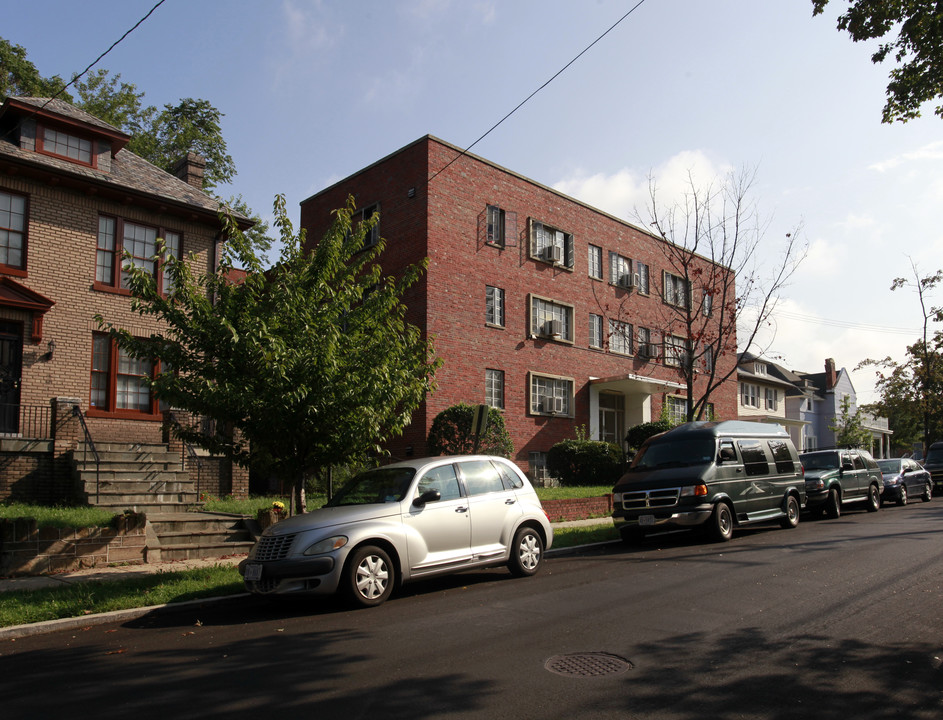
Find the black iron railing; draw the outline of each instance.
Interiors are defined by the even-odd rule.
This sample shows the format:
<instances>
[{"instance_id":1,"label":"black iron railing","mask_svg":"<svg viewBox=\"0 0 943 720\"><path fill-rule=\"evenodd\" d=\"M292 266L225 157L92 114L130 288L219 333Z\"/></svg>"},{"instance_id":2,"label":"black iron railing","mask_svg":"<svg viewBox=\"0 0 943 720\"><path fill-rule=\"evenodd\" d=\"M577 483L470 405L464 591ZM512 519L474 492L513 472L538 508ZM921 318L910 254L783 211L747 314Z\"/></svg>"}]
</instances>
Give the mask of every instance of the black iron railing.
<instances>
[{"instance_id":1,"label":"black iron railing","mask_svg":"<svg viewBox=\"0 0 943 720\"><path fill-rule=\"evenodd\" d=\"M87 465L87 455L90 449L95 461L96 471L96 505L99 501L100 481L100 466L101 460L90 433L84 414L78 405L73 405L72 409L72 413L80 422L84 434L85 442L83 452L83 465Z\"/></svg>"},{"instance_id":2,"label":"black iron railing","mask_svg":"<svg viewBox=\"0 0 943 720\"><path fill-rule=\"evenodd\" d=\"M0 404L0 436L13 436L32 439L47 440L52 438L51 425L51 406L45 405Z\"/></svg>"}]
</instances>

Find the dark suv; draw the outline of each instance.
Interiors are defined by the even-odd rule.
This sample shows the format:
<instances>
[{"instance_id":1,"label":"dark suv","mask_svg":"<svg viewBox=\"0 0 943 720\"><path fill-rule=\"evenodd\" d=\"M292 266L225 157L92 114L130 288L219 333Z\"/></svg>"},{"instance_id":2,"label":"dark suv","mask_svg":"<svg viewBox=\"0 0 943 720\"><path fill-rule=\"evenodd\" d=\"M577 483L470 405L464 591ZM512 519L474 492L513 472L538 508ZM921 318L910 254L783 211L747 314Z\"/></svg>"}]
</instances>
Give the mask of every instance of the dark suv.
<instances>
[{"instance_id":1,"label":"dark suv","mask_svg":"<svg viewBox=\"0 0 943 720\"><path fill-rule=\"evenodd\" d=\"M879 509L883 483L882 472L868 451L853 449L830 449L801 453L799 458L805 471L805 483L807 499L806 507L814 512L824 512L830 518L840 517L842 505L858 502L864 502L868 511L873 512Z\"/></svg>"},{"instance_id":2,"label":"dark suv","mask_svg":"<svg viewBox=\"0 0 943 720\"><path fill-rule=\"evenodd\" d=\"M934 492L943 493L943 442L935 442L929 446L926 459L923 464L924 468L930 472L934 488Z\"/></svg>"}]
</instances>

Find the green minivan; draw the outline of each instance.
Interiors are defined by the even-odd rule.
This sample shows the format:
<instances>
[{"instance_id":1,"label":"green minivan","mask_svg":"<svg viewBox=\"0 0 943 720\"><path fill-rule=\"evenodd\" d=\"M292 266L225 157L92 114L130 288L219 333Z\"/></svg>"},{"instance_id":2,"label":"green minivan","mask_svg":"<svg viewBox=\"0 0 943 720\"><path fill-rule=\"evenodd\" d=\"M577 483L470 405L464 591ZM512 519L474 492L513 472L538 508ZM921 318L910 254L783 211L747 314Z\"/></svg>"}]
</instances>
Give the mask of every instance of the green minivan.
<instances>
[{"instance_id":1,"label":"green minivan","mask_svg":"<svg viewBox=\"0 0 943 720\"><path fill-rule=\"evenodd\" d=\"M803 469L789 435L780 425L745 421L689 422L650 438L643 444L627 471L613 488L613 521L625 542L636 542L655 529L699 527L714 541L728 541L732 536L735 526L778 520L784 528L796 527L806 498Z\"/></svg>"}]
</instances>

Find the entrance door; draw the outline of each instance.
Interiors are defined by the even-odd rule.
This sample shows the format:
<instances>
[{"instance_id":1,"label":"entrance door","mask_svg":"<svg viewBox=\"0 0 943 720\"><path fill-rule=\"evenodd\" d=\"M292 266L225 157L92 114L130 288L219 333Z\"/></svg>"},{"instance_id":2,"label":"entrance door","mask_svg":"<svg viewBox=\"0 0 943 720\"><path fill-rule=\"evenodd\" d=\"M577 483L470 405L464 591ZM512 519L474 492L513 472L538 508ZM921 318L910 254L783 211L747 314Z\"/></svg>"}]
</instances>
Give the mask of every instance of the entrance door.
<instances>
[{"instance_id":1,"label":"entrance door","mask_svg":"<svg viewBox=\"0 0 943 720\"><path fill-rule=\"evenodd\" d=\"M16 434L19 430L19 418L20 390L22 366L22 328L18 323L0 322L0 433Z\"/></svg>"},{"instance_id":2,"label":"entrance door","mask_svg":"<svg viewBox=\"0 0 943 720\"><path fill-rule=\"evenodd\" d=\"M607 392L599 392L599 439L604 442L610 442L622 447L625 434L624 428L625 420L625 402L624 397L621 393Z\"/></svg>"}]
</instances>

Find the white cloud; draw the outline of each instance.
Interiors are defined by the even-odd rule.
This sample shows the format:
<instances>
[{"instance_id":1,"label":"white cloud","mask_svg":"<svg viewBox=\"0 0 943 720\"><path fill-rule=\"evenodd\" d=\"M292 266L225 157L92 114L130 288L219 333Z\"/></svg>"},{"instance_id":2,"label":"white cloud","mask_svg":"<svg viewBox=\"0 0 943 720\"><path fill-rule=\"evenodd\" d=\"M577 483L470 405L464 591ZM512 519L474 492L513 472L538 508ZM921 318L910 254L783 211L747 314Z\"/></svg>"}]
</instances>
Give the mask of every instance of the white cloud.
<instances>
[{"instance_id":1,"label":"white cloud","mask_svg":"<svg viewBox=\"0 0 943 720\"><path fill-rule=\"evenodd\" d=\"M914 151L900 154L896 156L880 162L870 165L869 169L882 173L895 169L903 165L920 161L935 161L943 159L943 141L938 141L923 146Z\"/></svg>"}]
</instances>

